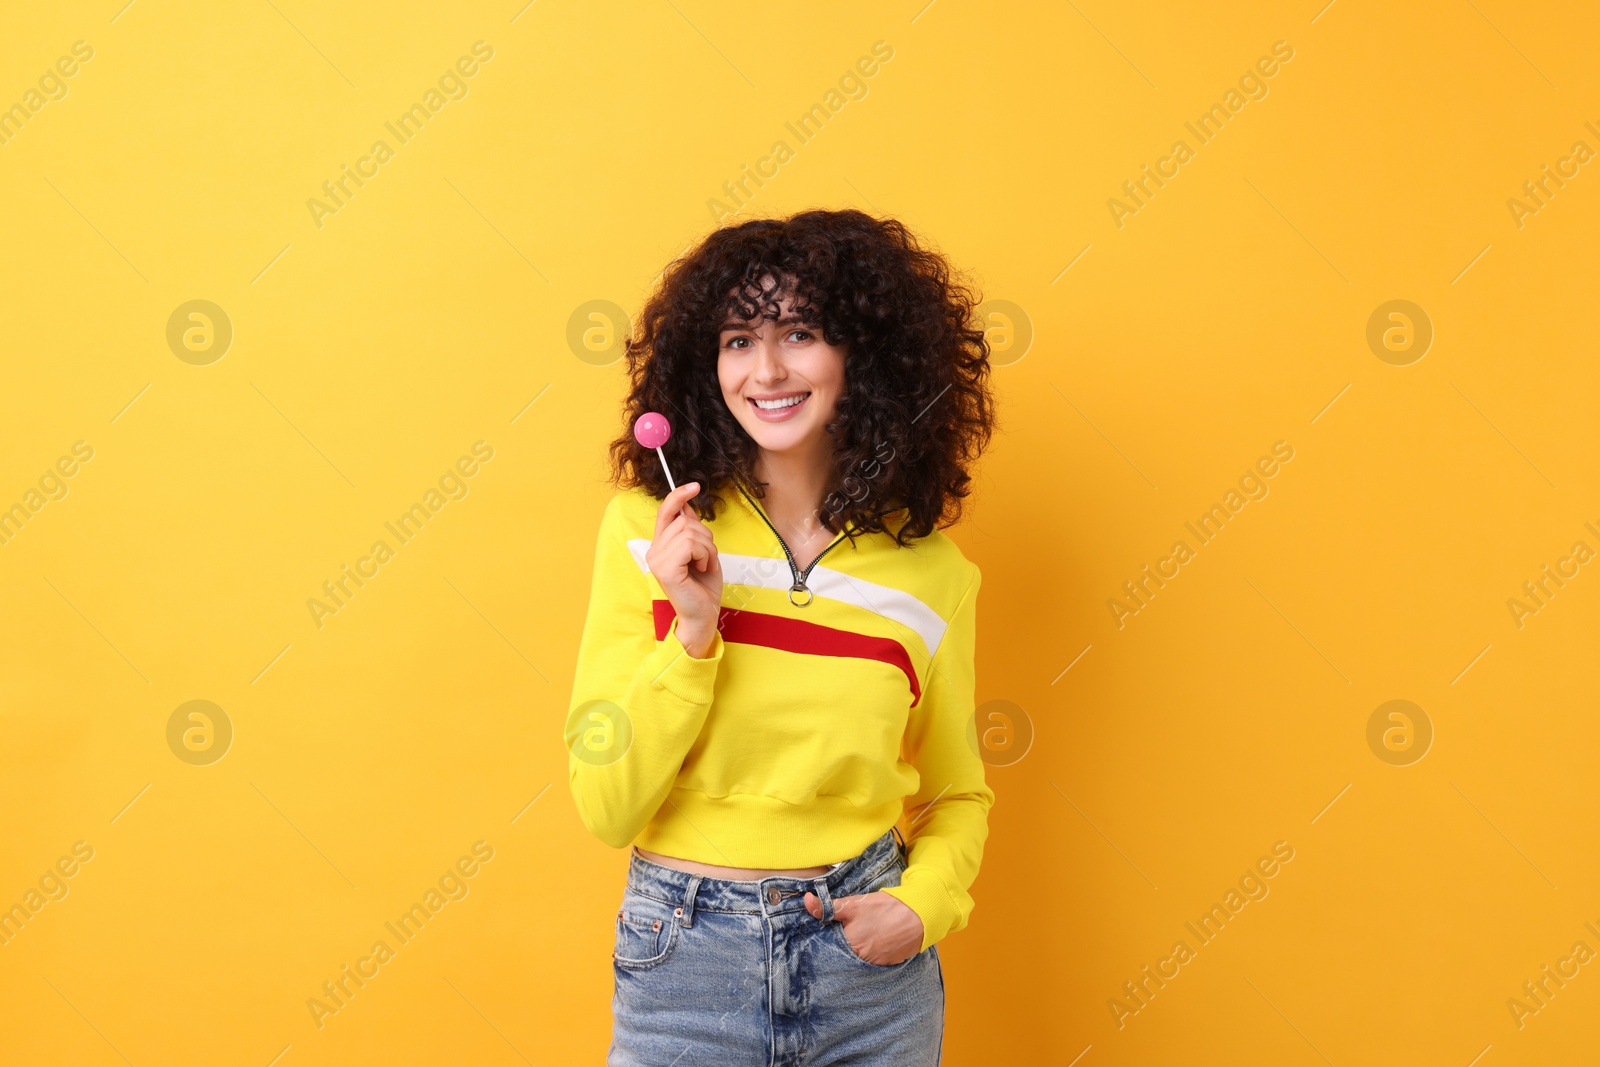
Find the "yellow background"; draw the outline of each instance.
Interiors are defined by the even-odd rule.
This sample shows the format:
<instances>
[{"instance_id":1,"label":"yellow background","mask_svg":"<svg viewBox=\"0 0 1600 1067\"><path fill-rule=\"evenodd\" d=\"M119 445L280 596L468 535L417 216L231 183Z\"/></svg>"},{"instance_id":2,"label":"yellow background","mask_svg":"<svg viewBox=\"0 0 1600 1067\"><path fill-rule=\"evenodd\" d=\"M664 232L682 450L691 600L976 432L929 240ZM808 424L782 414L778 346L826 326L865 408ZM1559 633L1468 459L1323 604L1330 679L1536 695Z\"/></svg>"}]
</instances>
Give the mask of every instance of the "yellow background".
<instances>
[{"instance_id":1,"label":"yellow background","mask_svg":"<svg viewBox=\"0 0 1600 1067\"><path fill-rule=\"evenodd\" d=\"M1600 1037L1600 965L1590 962L1520 1028L1505 1002L1600 927L1594 664L1600 580L1592 561L1519 629L1506 602L1580 540L1597 549L1595 263L1600 184L1593 161L1519 228L1506 202L1600 125L1593 8L1508 3L1139 5L823 4L791 9L701 2L358 5L112 1L5 9L0 105L20 100L79 39L95 54L0 150L7 253L1 258L0 506L20 501L80 439L94 454L1 550L0 905L19 901L78 840L95 854L0 952L0 1061L79 1064L598 1063L609 1039L610 941L626 856L589 838L570 807L560 737L624 376L566 339L574 311L600 299L634 312L663 265L714 225L707 202L783 138L794 154L745 207L748 215L847 205L903 219L1020 315L993 318L1002 426L957 539L982 570L978 698L1020 708L991 757L998 798L972 926L941 945L949 994L946 1063L1537 1064L1579 1061ZM321 1029L305 1006L479 840L495 851L451 902ZM1106 605L1280 439L1295 457L1123 627ZM1255 900L1120 1029L1109 1004L1280 840L1296 851ZM480 39L494 58L320 228L306 205ZM451 501L320 629L306 606L480 440L494 451ZM1395 298L1418 304L1436 333L1423 359L1396 367L1367 347L1368 317ZM193 366L167 346L168 317L194 298L220 305L235 334L223 359ZM220 706L235 734L221 761L191 766L167 744L168 719L191 699ZM1435 736L1420 762L1390 765L1366 741L1373 710L1399 698L1421 707ZM1209 145L1184 130L1279 40L1295 53ZM894 54L806 145L785 130L881 39ZM1106 202L1183 137L1195 158L1119 229Z\"/></svg>"}]
</instances>

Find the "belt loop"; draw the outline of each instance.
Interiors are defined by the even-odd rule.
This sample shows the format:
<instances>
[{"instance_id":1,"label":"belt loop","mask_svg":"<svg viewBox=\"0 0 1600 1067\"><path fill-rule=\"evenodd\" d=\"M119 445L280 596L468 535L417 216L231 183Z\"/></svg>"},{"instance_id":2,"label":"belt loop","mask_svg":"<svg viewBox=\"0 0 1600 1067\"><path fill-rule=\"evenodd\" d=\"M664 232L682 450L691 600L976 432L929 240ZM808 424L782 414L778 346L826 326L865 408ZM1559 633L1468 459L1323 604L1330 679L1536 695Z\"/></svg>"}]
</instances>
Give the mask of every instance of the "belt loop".
<instances>
[{"instance_id":1,"label":"belt loop","mask_svg":"<svg viewBox=\"0 0 1600 1067\"><path fill-rule=\"evenodd\" d=\"M826 924L834 921L834 911L832 898L827 885L827 877L821 877L813 881L814 891L819 899L822 912L821 921Z\"/></svg>"},{"instance_id":2,"label":"belt loop","mask_svg":"<svg viewBox=\"0 0 1600 1067\"><path fill-rule=\"evenodd\" d=\"M898 844L899 851L902 859L909 865L909 848L897 824L892 824L891 830Z\"/></svg>"},{"instance_id":3,"label":"belt loop","mask_svg":"<svg viewBox=\"0 0 1600 1067\"><path fill-rule=\"evenodd\" d=\"M686 928L692 927L694 914L694 909L697 892L701 882L701 875L695 874L690 877L685 891L683 905L678 909L681 913L681 925Z\"/></svg>"}]
</instances>

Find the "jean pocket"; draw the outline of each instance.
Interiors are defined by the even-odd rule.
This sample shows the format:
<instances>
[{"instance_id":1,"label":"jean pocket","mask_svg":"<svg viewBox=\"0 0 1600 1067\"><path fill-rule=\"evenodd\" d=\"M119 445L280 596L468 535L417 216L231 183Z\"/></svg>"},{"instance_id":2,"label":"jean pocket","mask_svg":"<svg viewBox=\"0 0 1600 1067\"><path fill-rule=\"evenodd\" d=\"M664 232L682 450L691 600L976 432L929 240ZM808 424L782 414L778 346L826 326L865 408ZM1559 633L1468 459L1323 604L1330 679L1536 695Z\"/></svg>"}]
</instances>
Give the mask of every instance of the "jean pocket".
<instances>
[{"instance_id":1,"label":"jean pocket","mask_svg":"<svg viewBox=\"0 0 1600 1067\"><path fill-rule=\"evenodd\" d=\"M868 879L857 892L862 895L900 886L907 863L898 853ZM836 919L827 925L832 927L838 945L851 957L863 966L885 971L901 967L915 959L916 953L899 963L886 965L873 963L860 956L845 934L844 924Z\"/></svg>"},{"instance_id":2,"label":"jean pocket","mask_svg":"<svg viewBox=\"0 0 1600 1067\"><path fill-rule=\"evenodd\" d=\"M892 964L877 964L863 958L849 941L842 922L836 920L828 924L832 929L837 942L845 954L861 966L880 971L891 971L905 966L917 958L915 953L905 960Z\"/></svg>"},{"instance_id":3,"label":"jean pocket","mask_svg":"<svg viewBox=\"0 0 1600 1067\"><path fill-rule=\"evenodd\" d=\"M625 969L640 970L661 966L672 955L680 935L680 926L674 905L637 894L630 890L625 895L617 916L613 958L616 965Z\"/></svg>"}]
</instances>

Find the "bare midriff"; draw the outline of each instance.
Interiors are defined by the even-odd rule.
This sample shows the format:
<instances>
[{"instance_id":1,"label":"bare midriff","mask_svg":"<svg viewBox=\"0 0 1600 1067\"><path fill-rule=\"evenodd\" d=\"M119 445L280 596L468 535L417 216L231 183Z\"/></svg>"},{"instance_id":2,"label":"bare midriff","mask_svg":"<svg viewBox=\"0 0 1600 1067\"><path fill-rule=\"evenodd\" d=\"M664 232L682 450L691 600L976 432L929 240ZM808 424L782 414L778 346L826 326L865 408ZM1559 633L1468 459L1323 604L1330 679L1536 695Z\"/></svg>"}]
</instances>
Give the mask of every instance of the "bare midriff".
<instances>
[{"instance_id":1,"label":"bare midriff","mask_svg":"<svg viewBox=\"0 0 1600 1067\"><path fill-rule=\"evenodd\" d=\"M635 853L651 862L707 877L731 880L758 880L769 877L815 878L827 874L830 869L828 865L799 868L775 869L747 868L717 865L667 856L634 846Z\"/></svg>"}]
</instances>

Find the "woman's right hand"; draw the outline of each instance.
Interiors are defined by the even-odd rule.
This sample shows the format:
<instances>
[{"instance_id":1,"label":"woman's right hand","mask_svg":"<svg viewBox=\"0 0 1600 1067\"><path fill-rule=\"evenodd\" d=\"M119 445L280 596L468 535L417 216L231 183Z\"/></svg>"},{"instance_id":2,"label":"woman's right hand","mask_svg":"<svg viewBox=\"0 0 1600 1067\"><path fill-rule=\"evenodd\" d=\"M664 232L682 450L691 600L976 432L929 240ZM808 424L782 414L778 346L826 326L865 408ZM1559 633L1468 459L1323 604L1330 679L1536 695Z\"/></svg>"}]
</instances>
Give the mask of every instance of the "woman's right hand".
<instances>
[{"instance_id":1,"label":"woman's right hand","mask_svg":"<svg viewBox=\"0 0 1600 1067\"><path fill-rule=\"evenodd\" d=\"M680 486L665 497L658 509L653 540L646 554L646 564L663 589L678 615L677 636L691 657L704 658L714 638L719 618L723 583L723 575L712 532L687 504L699 491L699 482L690 482Z\"/></svg>"}]
</instances>

